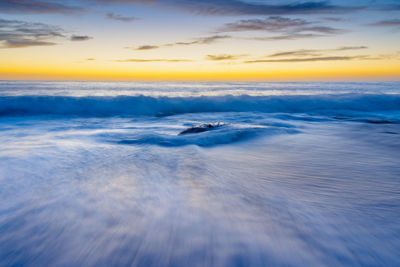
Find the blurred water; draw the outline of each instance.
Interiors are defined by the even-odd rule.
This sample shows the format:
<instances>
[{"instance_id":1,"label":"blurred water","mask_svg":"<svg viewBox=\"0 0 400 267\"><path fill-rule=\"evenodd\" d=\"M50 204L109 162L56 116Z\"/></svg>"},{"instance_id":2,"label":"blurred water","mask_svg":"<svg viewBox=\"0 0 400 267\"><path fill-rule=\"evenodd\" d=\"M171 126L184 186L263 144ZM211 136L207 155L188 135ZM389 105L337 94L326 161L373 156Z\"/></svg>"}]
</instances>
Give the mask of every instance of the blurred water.
<instances>
[{"instance_id":1,"label":"blurred water","mask_svg":"<svg viewBox=\"0 0 400 267\"><path fill-rule=\"evenodd\" d=\"M25 110L37 110L37 96L56 97L56 104L47 109L55 112L3 112L0 116L0 266L94 266L307 266L311 265L336 266L340 265L395 266L400 264L400 166L399 84L302 83L294 84L146 84L148 95L158 101L162 91L177 87L171 94L179 100L162 101L180 112L137 114L133 112L118 112L105 116L92 107L85 107L93 114L56 112L66 109L65 97L75 97L78 102L83 98L107 96L110 104L118 95L141 96L144 85L134 83L4 82L0 84L3 108L13 102L15 108L23 95ZM254 96L252 104L244 105L247 96L238 96L242 104L240 111L224 100L227 108L207 110L207 99L199 102L196 94L211 96L209 91L219 87L217 97L245 87L246 95ZM181 131L191 126L208 122L224 122L226 127L192 135L178 136ZM322 100L335 107L348 107L337 112L335 108L322 112ZM206 108L181 109L190 97L189 104L201 103ZM286 98L285 90L292 92L303 101ZM271 95L270 88L276 88L278 98L259 99ZM105 105L102 99L94 98L92 105ZM287 109L271 109L269 105L278 103ZM141 107L152 109L160 107L146 102ZM137 110L130 101L123 109ZM215 105L215 98L208 98L210 105ZM367 102L364 95L374 95Z\"/></svg>"}]
</instances>

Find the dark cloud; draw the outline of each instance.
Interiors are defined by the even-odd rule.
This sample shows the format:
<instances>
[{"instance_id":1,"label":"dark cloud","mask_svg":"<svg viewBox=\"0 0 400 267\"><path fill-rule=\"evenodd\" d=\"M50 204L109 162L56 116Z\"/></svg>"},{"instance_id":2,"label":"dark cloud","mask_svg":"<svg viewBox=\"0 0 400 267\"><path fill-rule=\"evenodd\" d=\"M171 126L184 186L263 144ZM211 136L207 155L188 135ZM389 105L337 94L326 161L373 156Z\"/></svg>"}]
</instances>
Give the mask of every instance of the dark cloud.
<instances>
[{"instance_id":1,"label":"dark cloud","mask_svg":"<svg viewBox=\"0 0 400 267\"><path fill-rule=\"evenodd\" d=\"M267 3L236 0L204 0L200 1L196 0L159 0L158 2L178 7L194 13L205 15L276 15L299 14L319 14L344 13L360 9L360 7L354 7L333 5L326 1L309 1L297 2L291 1L288 3L283 3L286 1L281 1L281 4L276 4L276 5Z\"/></svg>"},{"instance_id":2,"label":"dark cloud","mask_svg":"<svg viewBox=\"0 0 400 267\"><path fill-rule=\"evenodd\" d=\"M254 19L242 20L235 22L226 24L218 30L221 32L227 32L250 31L264 31L278 33L289 33L298 34L304 32L313 32L327 34L333 34L341 32L341 30L335 28L324 26L314 26L312 22L309 22L303 19L295 19L277 16L273 16L265 19Z\"/></svg>"},{"instance_id":3,"label":"dark cloud","mask_svg":"<svg viewBox=\"0 0 400 267\"><path fill-rule=\"evenodd\" d=\"M207 55L206 58L207 60L214 61L234 60L240 59L241 58L247 55L234 55L226 54L222 54L220 55Z\"/></svg>"},{"instance_id":4,"label":"dark cloud","mask_svg":"<svg viewBox=\"0 0 400 267\"><path fill-rule=\"evenodd\" d=\"M107 13L106 16L108 19L124 22L126 22L126 23L138 20L140 20L140 18L134 17L128 17L119 15L112 13Z\"/></svg>"},{"instance_id":5,"label":"dark cloud","mask_svg":"<svg viewBox=\"0 0 400 267\"><path fill-rule=\"evenodd\" d=\"M372 26L387 27L396 27L400 26L400 19L393 19L391 20L385 20L370 24L368 25Z\"/></svg>"},{"instance_id":6,"label":"dark cloud","mask_svg":"<svg viewBox=\"0 0 400 267\"><path fill-rule=\"evenodd\" d=\"M49 46L57 44L53 40L58 37L64 37L64 30L58 27L46 24L40 23L33 23L16 20L10 20L0 19L0 48L20 48L34 46Z\"/></svg>"},{"instance_id":7,"label":"dark cloud","mask_svg":"<svg viewBox=\"0 0 400 267\"><path fill-rule=\"evenodd\" d=\"M245 63L286 63L307 62L328 61L339 61L360 60L365 59L363 60L373 59L366 56L331 56L329 57L318 57L298 58L278 59L268 60L270 59L255 60L251 60L243 62Z\"/></svg>"},{"instance_id":8,"label":"dark cloud","mask_svg":"<svg viewBox=\"0 0 400 267\"><path fill-rule=\"evenodd\" d=\"M159 48L159 46L151 45L143 45L138 47L134 50L150 50Z\"/></svg>"},{"instance_id":9,"label":"dark cloud","mask_svg":"<svg viewBox=\"0 0 400 267\"><path fill-rule=\"evenodd\" d=\"M254 2L239 0L155 0L88 0L100 4L154 4L162 6L173 7L189 12L204 15L276 15L299 14L337 14L350 12L364 8L365 7L346 6L342 6L330 4L329 1L301 1L284 0L280 1L280 4L275 4L259 2Z\"/></svg>"},{"instance_id":10,"label":"dark cloud","mask_svg":"<svg viewBox=\"0 0 400 267\"><path fill-rule=\"evenodd\" d=\"M80 7L74 6L70 6L65 4L64 5L65 1L52 1L30 0L0 0L0 13L23 14L36 14L34 13L45 14L60 13L64 14L79 13L84 11L84 9Z\"/></svg>"},{"instance_id":11,"label":"dark cloud","mask_svg":"<svg viewBox=\"0 0 400 267\"><path fill-rule=\"evenodd\" d=\"M86 41L92 39L92 37L84 35L72 35L70 38L71 41Z\"/></svg>"},{"instance_id":12,"label":"dark cloud","mask_svg":"<svg viewBox=\"0 0 400 267\"><path fill-rule=\"evenodd\" d=\"M56 45L55 39L59 38L64 40L67 39L65 30L59 27L47 24L42 23L38 23L28 22L17 20L10 20L0 19L0 48L21 48L35 46L49 46ZM92 38L88 36L84 36L74 35L68 38L73 41L84 41Z\"/></svg>"},{"instance_id":13,"label":"dark cloud","mask_svg":"<svg viewBox=\"0 0 400 267\"><path fill-rule=\"evenodd\" d=\"M140 63L153 62L192 62L192 60L178 59L126 59L124 60L115 60L115 62L136 62Z\"/></svg>"},{"instance_id":14,"label":"dark cloud","mask_svg":"<svg viewBox=\"0 0 400 267\"><path fill-rule=\"evenodd\" d=\"M249 39L262 40L291 40L305 38L321 37L330 35L339 34L345 32L344 30L326 26L318 25L314 22L310 22L304 19L296 19L277 16L273 16L263 19L254 19L240 20L232 23L228 23L218 29L218 32L229 32L252 31L262 31L270 33L278 34L280 35L272 36L251 38Z\"/></svg>"},{"instance_id":15,"label":"dark cloud","mask_svg":"<svg viewBox=\"0 0 400 267\"><path fill-rule=\"evenodd\" d=\"M399 11L400 9L400 4L396 3L387 4L383 3L384 4L381 4L377 6L375 5L373 8L378 10L386 12L387 11Z\"/></svg>"},{"instance_id":16,"label":"dark cloud","mask_svg":"<svg viewBox=\"0 0 400 267\"><path fill-rule=\"evenodd\" d=\"M84 1L92 3L108 5L123 4L132 5L130 4L137 5L135 4L144 5L150 5L155 3L159 1L155 0L84 0Z\"/></svg>"},{"instance_id":17,"label":"dark cloud","mask_svg":"<svg viewBox=\"0 0 400 267\"><path fill-rule=\"evenodd\" d=\"M266 31L277 32L288 29L299 27L303 27L307 25L312 24L303 19L296 19L286 18L278 16L270 17L264 19L256 19L240 20L236 22L226 24L218 30L221 32L227 32L248 31Z\"/></svg>"},{"instance_id":18,"label":"dark cloud","mask_svg":"<svg viewBox=\"0 0 400 267\"><path fill-rule=\"evenodd\" d=\"M400 5L398 4L396 5L392 5L385 10L392 10L399 11L400 9Z\"/></svg>"},{"instance_id":19,"label":"dark cloud","mask_svg":"<svg viewBox=\"0 0 400 267\"><path fill-rule=\"evenodd\" d=\"M130 5L151 5L153 4L170 8L172 7L193 13L204 15L282 15L305 14L309 15L318 14L338 14L350 12L365 8L361 6L344 6L331 4L329 1L304 1L284 0L277 4L261 2L253 2L241 0L140 0L83 0L78 2L85 5L85 8L66 4L70 1L54 0L0 0L0 13L59 13L68 14L82 12L94 5L119 5L123 4ZM114 19L126 22L134 20L136 18L118 16L111 13L110 19Z\"/></svg>"}]
</instances>

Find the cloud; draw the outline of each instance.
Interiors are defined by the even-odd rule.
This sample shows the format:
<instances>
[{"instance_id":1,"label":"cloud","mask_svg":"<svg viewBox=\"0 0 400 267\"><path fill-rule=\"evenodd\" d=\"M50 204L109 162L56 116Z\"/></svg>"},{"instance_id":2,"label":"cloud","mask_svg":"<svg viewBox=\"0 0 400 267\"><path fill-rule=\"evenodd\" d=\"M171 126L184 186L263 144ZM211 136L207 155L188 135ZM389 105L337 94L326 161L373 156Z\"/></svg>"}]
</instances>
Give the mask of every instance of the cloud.
<instances>
[{"instance_id":1,"label":"cloud","mask_svg":"<svg viewBox=\"0 0 400 267\"><path fill-rule=\"evenodd\" d=\"M295 2L291 1L287 3L283 1L276 5L260 2L254 2L238 0L204 0L200 1L196 0L159 0L158 3L176 7L194 13L204 15L276 15L299 14L330 14L335 13L335 14L351 12L352 11L361 9L363 7L356 7L332 5L327 1L311 1Z\"/></svg>"},{"instance_id":2,"label":"cloud","mask_svg":"<svg viewBox=\"0 0 400 267\"><path fill-rule=\"evenodd\" d=\"M311 27L300 27L294 30L301 32L313 32L325 34L337 34L345 32L344 30L339 29L331 27L323 26L315 26Z\"/></svg>"},{"instance_id":3,"label":"cloud","mask_svg":"<svg viewBox=\"0 0 400 267\"><path fill-rule=\"evenodd\" d=\"M291 33L290 33L282 35L269 37L259 37L247 38L251 40L266 41L271 41L290 40L294 40L306 38L312 38L323 37L327 35L317 34L307 34Z\"/></svg>"},{"instance_id":4,"label":"cloud","mask_svg":"<svg viewBox=\"0 0 400 267\"><path fill-rule=\"evenodd\" d=\"M159 46L151 45L143 45L138 47L134 50L150 50L159 48Z\"/></svg>"},{"instance_id":5,"label":"cloud","mask_svg":"<svg viewBox=\"0 0 400 267\"><path fill-rule=\"evenodd\" d=\"M157 46L155 45L143 45L136 48L133 48L135 50L144 50L157 49L161 47L183 46L195 45L210 44L211 44L223 39L228 39L232 37L228 35L214 35L212 36L202 37L194 39L193 41L183 42L178 42L165 44ZM131 48L127 47L125 48L132 49L132 48Z\"/></svg>"},{"instance_id":6,"label":"cloud","mask_svg":"<svg viewBox=\"0 0 400 267\"><path fill-rule=\"evenodd\" d=\"M54 41L57 39L67 39L65 30L57 26L41 23L27 22L25 21L0 19L0 48L22 48L36 46L50 46L58 44ZM82 41L87 40L92 38L87 36L72 35L69 39L73 41Z\"/></svg>"},{"instance_id":7,"label":"cloud","mask_svg":"<svg viewBox=\"0 0 400 267\"><path fill-rule=\"evenodd\" d=\"M80 7L74 6L65 5L64 2L66 1L58 1L61 3L57 3L57 1L53 1L29 0L0 0L0 13L21 14L49 14L58 13L67 14L76 13L80 13L84 11L84 9Z\"/></svg>"},{"instance_id":8,"label":"cloud","mask_svg":"<svg viewBox=\"0 0 400 267\"><path fill-rule=\"evenodd\" d=\"M327 21L338 22L343 21L343 19L342 18L332 17L324 17L323 19Z\"/></svg>"},{"instance_id":9,"label":"cloud","mask_svg":"<svg viewBox=\"0 0 400 267\"><path fill-rule=\"evenodd\" d=\"M173 7L192 13L203 15L215 16L222 15L281 15L304 14L338 14L350 12L362 9L363 7L332 5L327 1L303 1L283 0L279 2L281 4L272 4L259 1L258 2L254 2L239 0L155 0L86 0L100 4L104 4L108 5L113 4L131 4L135 5L140 4L154 4L169 7Z\"/></svg>"},{"instance_id":10,"label":"cloud","mask_svg":"<svg viewBox=\"0 0 400 267\"><path fill-rule=\"evenodd\" d=\"M143 5L151 5L159 1L157 0L84 0L84 1L92 3L108 5L122 4L133 5L138 5L136 4ZM162 2L161 0L160 2Z\"/></svg>"},{"instance_id":11,"label":"cloud","mask_svg":"<svg viewBox=\"0 0 400 267\"><path fill-rule=\"evenodd\" d=\"M400 19L393 19L391 20L385 20L370 24L369 24L370 26L387 27L395 27L400 26Z\"/></svg>"},{"instance_id":12,"label":"cloud","mask_svg":"<svg viewBox=\"0 0 400 267\"><path fill-rule=\"evenodd\" d=\"M265 32L279 34L275 36L261 37L250 38L250 39L261 40L291 40L303 38L311 38L337 34L345 32L344 30L326 26L315 25L315 22L310 22L304 19L296 19L277 16L274 16L263 19L253 19L241 20L231 23L226 24L217 30L219 32L229 32L252 31L263 31Z\"/></svg>"},{"instance_id":13,"label":"cloud","mask_svg":"<svg viewBox=\"0 0 400 267\"><path fill-rule=\"evenodd\" d=\"M367 56L332 56L328 57L316 57L300 58L276 59L269 60L271 59L253 60L246 61L243 63L290 63L307 62L328 61L339 61L360 60L370 60L374 58L370 58Z\"/></svg>"},{"instance_id":14,"label":"cloud","mask_svg":"<svg viewBox=\"0 0 400 267\"><path fill-rule=\"evenodd\" d=\"M207 60L214 61L234 60L241 58L247 55L234 55L226 54L222 54L220 55L207 55L206 58Z\"/></svg>"},{"instance_id":15,"label":"cloud","mask_svg":"<svg viewBox=\"0 0 400 267\"><path fill-rule=\"evenodd\" d=\"M327 1L303 1L283 0L276 4L272 4L259 1L254 2L239 0L139 0L83 0L76 2L83 3L88 7L95 5L119 5L123 4L130 5L157 5L167 7L172 7L192 13L203 15L282 15L305 14L341 14L362 9L365 7L333 5ZM67 5L68 1L54 0L0 0L0 13L60 13L67 14L83 12L86 9L78 6ZM123 17L115 15L111 13L109 18L128 22L136 19L132 17Z\"/></svg>"},{"instance_id":16,"label":"cloud","mask_svg":"<svg viewBox=\"0 0 400 267\"><path fill-rule=\"evenodd\" d=\"M225 24L222 28L219 29L220 32L227 32L248 31L267 31L278 32L289 28L300 27L311 24L303 19L296 19L286 18L278 16L273 17L269 17L265 19L256 19L240 20L236 22L230 23Z\"/></svg>"},{"instance_id":17,"label":"cloud","mask_svg":"<svg viewBox=\"0 0 400 267\"><path fill-rule=\"evenodd\" d=\"M8 40L4 45L0 46L2 48L22 48L36 46L51 46L56 45L56 43L36 40L21 39L19 40Z\"/></svg>"},{"instance_id":18,"label":"cloud","mask_svg":"<svg viewBox=\"0 0 400 267\"><path fill-rule=\"evenodd\" d=\"M126 22L126 23L138 20L140 20L141 19L136 17L130 16L132 17L127 17L119 15L112 13L107 13L106 16L108 19L124 22Z\"/></svg>"},{"instance_id":19,"label":"cloud","mask_svg":"<svg viewBox=\"0 0 400 267\"><path fill-rule=\"evenodd\" d=\"M27 22L16 20L10 20L0 19L0 48L19 48L35 46L48 46L55 45L54 39L59 37L64 38L65 31L58 27L46 24L40 23L35 23Z\"/></svg>"},{"instance_id":20,"label":"cloud","mask_svg":"<svg viewBox=\"0 0 400 267\"><path fill-rule=\"evenodd\" d=\"M115 62L136 62L140 63L157 62L192 62L192 60L180 59L126 59L124 60L115 60Z\"/></svg>"},{"instance_id":21,"label":"cloud","mask_svg":"<svg viewBox=\"0 0 400 267\"><path fill-rule=\"evenodd\" d=\"M306 56L308 57L312 56L315 57L320 56L325 52L329 52L346 51L357 50L366 49L369 47L365 46L344 46L339 48L331 49L305 49L288 51L280 52L269 55L268 57L272 58L275 57L282 57L293 56L302 57Z\"/></svg>"},{"instance_id":22,"label":"cloud","mask_svg":"<svg viewBox=\"0 0 400 267\"><path fill-rule=\"evenodd\" d=\"M340 47L334 50L331 51L342 51L355 50L368 49L368 47L366 46L342 46L344 47Z\"/></svg>"},{"instance_id":23,"label":"cloud","mask_svg":"<svg viewBox=\"0 0 400 267\"><path fill-rule=\"evenodd\" d=\"M70 38L71 41L86 41L92 39L92 37L84 35L72 35Z\"/></svg>"},{"instance_id":24,"label":"cloud","mask_svg":"<svg viewBox=\"0 0 400 267\"><path fill-rule=\"evenodd\" d=\"M300 50L281 52L275 53L268 56L269 57L278 57L295 56L320 56L320 50L314 50L302 49L304 50Z\"/></svg>"},{"instance_id":25,"label":"cloud","mask_svg":"<svg viewBox=\"0 0 400 267\"><path fill-rule=\"evenodd\" d=\"M393 4L386 4L380 5L375 9L386 12L389 11L399 11L400 9L400 4L395 3L397 4L391 3ZM397 0L393 0L395 1Z\"/></svg>"},{"instance_id":26,"label":"cloud","mask_svg":"<svg viewBox=\"0 0 400 267\"><path fill-rule=\"evenodd\" d=\"M88 58L85 60L90 61L95 61L97 59L93 58Z\"/></svg>"},{"instance_id":27,"label":"cloud","mask_svg":"<svg viewBox=\"0 0 400 267\"><path fill-rule=\"evenodd\" d=\"M163 45L165 46L169 46L184 45L188 45L205 44L209 44L214 43L218 41L224 39L228 39L232 37L228 35L214 35L212 36L197 38L195 40L188 42L179 42L167 44Z\"/></svg>"}]
</instances>

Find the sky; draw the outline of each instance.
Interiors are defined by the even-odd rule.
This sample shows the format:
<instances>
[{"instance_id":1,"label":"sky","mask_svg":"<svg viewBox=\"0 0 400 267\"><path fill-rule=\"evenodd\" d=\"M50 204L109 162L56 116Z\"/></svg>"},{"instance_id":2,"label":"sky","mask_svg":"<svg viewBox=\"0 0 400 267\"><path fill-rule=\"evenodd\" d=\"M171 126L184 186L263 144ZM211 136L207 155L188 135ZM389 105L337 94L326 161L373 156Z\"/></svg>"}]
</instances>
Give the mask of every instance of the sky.
<instances>
[{"instance_id":1,"label":"sky","mask_svg":"<svg viewBox=\"0 0 400 267\"><path fill-rule=\"evenodd\" d=\"M267 0L115 0L0 0L0 79L35 80L78 80L203 81L363 81L400 80L400 0L341 0L319 1Z\"/></svg>"}]
</instances>

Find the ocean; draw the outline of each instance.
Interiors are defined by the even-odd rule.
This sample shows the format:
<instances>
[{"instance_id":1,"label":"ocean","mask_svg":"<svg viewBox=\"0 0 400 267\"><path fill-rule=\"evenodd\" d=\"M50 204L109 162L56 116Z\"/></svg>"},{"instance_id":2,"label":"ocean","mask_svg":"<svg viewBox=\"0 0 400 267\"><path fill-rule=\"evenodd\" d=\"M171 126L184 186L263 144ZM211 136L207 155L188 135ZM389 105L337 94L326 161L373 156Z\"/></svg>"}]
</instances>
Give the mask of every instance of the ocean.
<instances>
[{"instance_id":1,"label":"ocean","mask_svg":"<svg viewBox=\"0 0 400 267\"><path fill-rule=\"evenodd\" d=\"M400 266L400 83L392 82L361 83L199 83L0 81L0 266L349 266Z\"/></svg>"}]
</instances>

